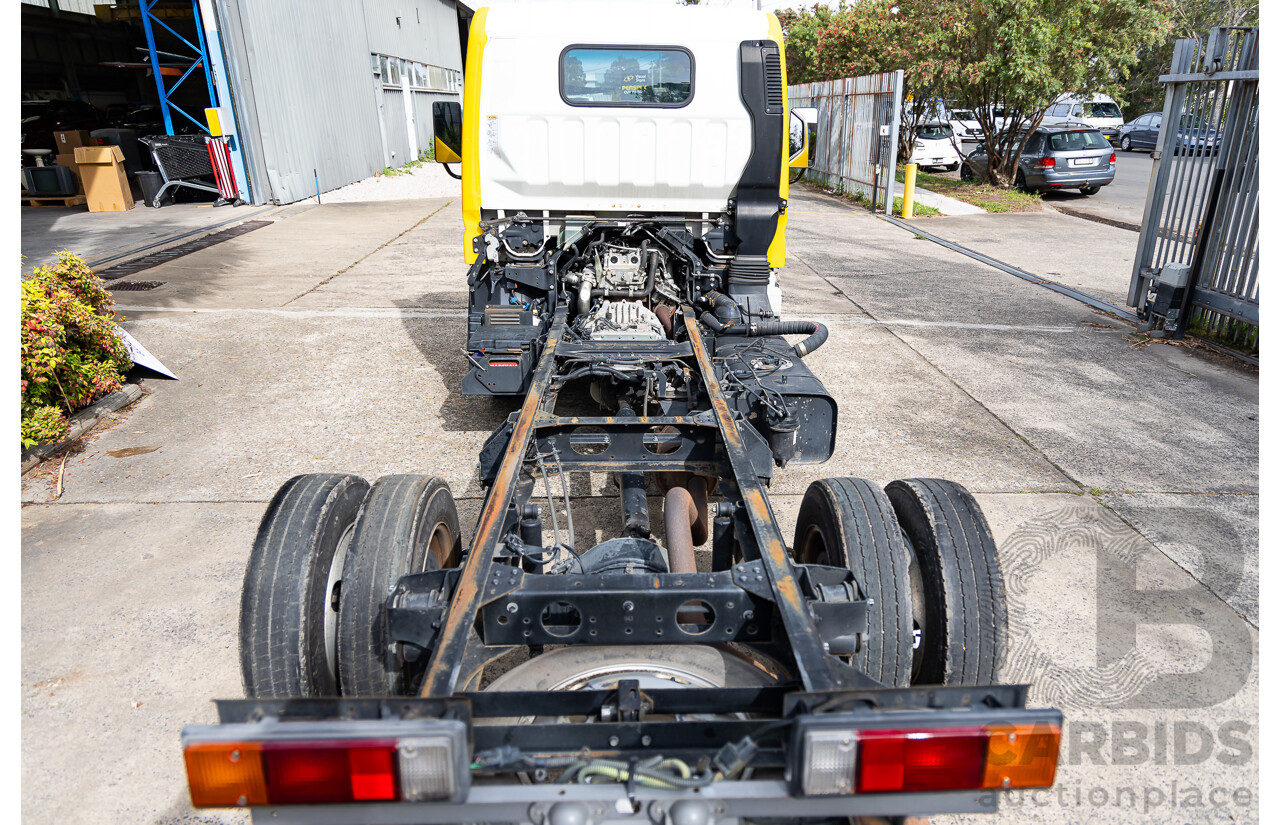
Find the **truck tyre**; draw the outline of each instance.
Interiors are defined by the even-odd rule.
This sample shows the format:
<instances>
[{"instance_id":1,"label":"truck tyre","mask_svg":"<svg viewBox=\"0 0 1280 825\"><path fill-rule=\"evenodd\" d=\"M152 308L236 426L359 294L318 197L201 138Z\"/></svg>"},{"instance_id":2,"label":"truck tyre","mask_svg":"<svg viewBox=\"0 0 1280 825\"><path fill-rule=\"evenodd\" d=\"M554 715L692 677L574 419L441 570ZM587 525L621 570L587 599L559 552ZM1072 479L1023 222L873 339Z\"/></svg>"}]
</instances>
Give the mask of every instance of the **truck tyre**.
<instances>
[{"instance_id":1,"label":"truck tyre","mask_svg":"<svg viewBox=\"0 0 1280 825\"><path fill-rule=\"evenodd\" d=\"M838 478L813 481L801 502L794 540L794 555L800 563L845 567L852 571L864 598L872 600L867 615L869 633L862 648L854 655L852 663L872 678L888 686L908 686L911 671L913 636L911 595L909 577L910 553L889 500L882 490L863 478Z\"/></svg>"},{"instance_id":2,"label":"truck tyre","mask_svg":"<svg viewBox=\"0 0 1280 825\"><path fill-rule=\"evenodd\" d=\"M907 479L893 482L885 489L912 550L912 591L919 637L910 683L920 685L988 685L996 682L1007 636L1007 616L1004 584L993 535L976 501L964 487L951 481L936 479Z\"/></svg>"},{"instance_id":3,"label":"truck tyre","mask_svg":"<svg viewBox=\"0 0 1280 825\"><path fill-rule=\"evenodd\" d=\"M356 697L403 695L410 691L415 672L386 641L385 603L401 576L456 566L461 556L461 534L456 506L448 484L441 478L422 475L394 475L381 478L371 488L358 517L343 571L338 626L338 662L342 695Z\"/></svg>"},{"instance_id":4,"label":"truck tyre","mask_svg":"<svg viewBox=\"0 0 1280 825\"><path fill-rule=\"evenodd\" d=\"M247 698L276 698L337 696L339 692L335 648L337 619L333 599L344 557L352 537L352 526L370 485L365 480L354 475L312 474L296 476L285 483L274 496L261 522L245 574L240 616L240 653L243 685Z\"/></svg>"}]
</instances>

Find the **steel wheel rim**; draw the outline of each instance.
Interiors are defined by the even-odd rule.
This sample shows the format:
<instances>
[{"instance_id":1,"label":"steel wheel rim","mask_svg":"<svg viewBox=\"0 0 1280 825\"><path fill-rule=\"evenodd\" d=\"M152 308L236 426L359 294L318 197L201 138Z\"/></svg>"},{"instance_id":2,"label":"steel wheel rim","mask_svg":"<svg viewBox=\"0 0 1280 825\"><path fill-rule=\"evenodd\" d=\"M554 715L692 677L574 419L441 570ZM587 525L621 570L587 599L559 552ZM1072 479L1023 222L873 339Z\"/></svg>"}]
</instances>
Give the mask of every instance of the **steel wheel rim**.
<instances>
[{"instance_id":1,"label":"steel wheel rim","mask_svg":"<svg viewBox=\"0 0 1280 825\"><path fill-rule=\"evenodd\" d=\"M427 554L436 560L436 569L445 569L449 564L454 544L454 538L450 529L443 520L434 525L427 544Z\"/></svg>"},{"instance_id":2,"label":"steel wheel rim","mask_svg":"<svg viewBox=\"0 0 1280 825\"><path fill-rule=\"evenodd\" d=\"M353 538L355 525L353 521L344 531L338 542L329 570L325 592L324 615L323 622L326 664L336 683L338 679L338 668L336 651L338 622L343 567Z\"/></svg>"},{"instance_id":3,"label":"steel wheel rim","mask_svg":"<svg viewBox=\"0 0 1280 825\"><path fill-rule=\"evenodd\" d=\"M910 683L916 684L923 666L925 650L924 637L927 630L923 578L916 551L907 534L903 530L903 537L910 555L908 574L910 582L910 589L913 635L912 657Z\"/></svg>"}]
</instances>

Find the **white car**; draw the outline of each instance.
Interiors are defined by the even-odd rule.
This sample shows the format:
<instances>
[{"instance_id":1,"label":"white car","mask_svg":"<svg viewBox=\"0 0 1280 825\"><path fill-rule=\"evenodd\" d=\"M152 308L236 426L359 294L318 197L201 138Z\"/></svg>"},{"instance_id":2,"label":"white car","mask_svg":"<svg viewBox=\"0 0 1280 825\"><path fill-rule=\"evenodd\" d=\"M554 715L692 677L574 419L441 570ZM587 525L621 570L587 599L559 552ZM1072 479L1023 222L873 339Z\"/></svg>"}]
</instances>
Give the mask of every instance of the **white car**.
<instances>
[{"instance_id":1,"label":"white car","mask_svg":"<svg viewBox=\"0 0 1280 825\"><path fill-rule=\"evenodd\" d=\"M961 158L955 143L955 138L952 128L949 124L936 122L922 125L917 131L914 149L907 163L917 164L921 169L940 168L951 171L959 168Z\"/></svg>"},{"instance_id":2,"label":"white car","mask_svg":"<svg viewBox=\"0 0 1280 825\"><path fill-rule=\"evenodd\" d=\"M963 143L979 143L983 141L985 136L982 128L973 111L969 109L949 109L949 122L955 136Z\"/></svg>"}]
</instances>

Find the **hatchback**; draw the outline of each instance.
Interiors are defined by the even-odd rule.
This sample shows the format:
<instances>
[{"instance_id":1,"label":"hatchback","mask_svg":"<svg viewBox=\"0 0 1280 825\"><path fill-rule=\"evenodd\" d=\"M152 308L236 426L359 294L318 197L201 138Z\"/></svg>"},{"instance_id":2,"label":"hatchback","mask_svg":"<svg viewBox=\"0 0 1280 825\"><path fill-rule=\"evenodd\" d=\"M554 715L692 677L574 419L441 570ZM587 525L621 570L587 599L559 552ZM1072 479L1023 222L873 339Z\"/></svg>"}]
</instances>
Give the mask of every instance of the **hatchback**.
<instances>
[{"instance_id":1,"label":"hatchback","mask_svg":"<svg viewBox=\"0 0 1280 825\"><path fill-rule=\"evenodd\" d=\"M955 146L953 132L950 124L934 122L921 125L917 130L913 151L907 163L918 165L921 169L940 168L950 172L958 168L961 162L961 157Z\"/></svg>"},{"instance_id":2,"label":"hatchback","mask_svg":"<svg viewBox=\"0 0 1280 825\"><path fill-rule=\"evenodd\" d=\"M1113 181L1115 173L1115 154L1106 138L1096 129L1065 126L1040 126L1028 140L1019 161L1015 182L1018 187L1029 191L1042 192L1061 189L1079 189L1083 195L1092 195ZM960 172L961 180L972 180L984 177L988 164L985 147L981 146L966 158Z\"/></svg>"}]
</instances>

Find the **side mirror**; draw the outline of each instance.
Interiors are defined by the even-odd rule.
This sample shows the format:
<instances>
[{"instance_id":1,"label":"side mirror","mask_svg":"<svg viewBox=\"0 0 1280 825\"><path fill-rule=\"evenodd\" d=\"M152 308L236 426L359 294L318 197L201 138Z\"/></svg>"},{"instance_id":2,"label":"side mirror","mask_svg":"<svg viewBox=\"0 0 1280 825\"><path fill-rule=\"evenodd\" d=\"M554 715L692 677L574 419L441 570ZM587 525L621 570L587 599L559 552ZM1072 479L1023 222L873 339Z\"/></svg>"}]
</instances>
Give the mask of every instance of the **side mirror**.
<instances>
[{"instance_id":1,"label":"side mirror","mask_svg":"<svg viewBox=\"0 0 1280 825\"><path fill-rule=\"evenodd\" d=\"M435 161L442 163L458 163L462 161L462 123L461 104L453 101L437 101L432 104L435 154Z\"/></svg>"},{"instance_id":2,"label":"side mirror","mask_svg":"<svg viewBox=\"0 0 1280 825\"><path fill-rule=\"evenodd\" d=\"M816 150L818 110L813 107L800 107L791 109L789 133L789 167L803 169L812 167Z\"/></svg>"}]
</instances>

